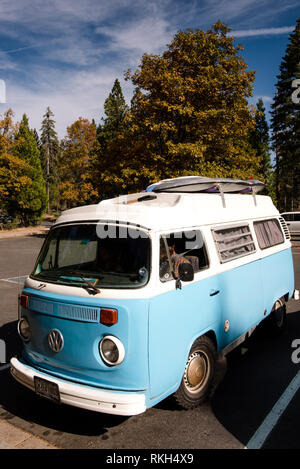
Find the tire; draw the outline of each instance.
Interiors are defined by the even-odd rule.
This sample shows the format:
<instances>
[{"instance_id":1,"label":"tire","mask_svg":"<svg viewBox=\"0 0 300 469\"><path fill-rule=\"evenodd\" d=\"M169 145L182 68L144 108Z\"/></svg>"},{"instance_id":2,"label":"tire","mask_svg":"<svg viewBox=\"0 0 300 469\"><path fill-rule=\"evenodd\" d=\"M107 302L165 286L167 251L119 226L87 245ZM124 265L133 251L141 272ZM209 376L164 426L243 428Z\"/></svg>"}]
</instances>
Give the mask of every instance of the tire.
<instances>
[{"instance_id":1,"label":"tire","mask_svg":"<svg viewBox=\"0 0 300 469\"><path fill-rule=\"evenodd\" d=\"M267 329L272 335L279 336L285 332L287 325L286 304L280 299L276 301L270 314L266 319L265 322Z\"/></svg>"},{"instance_id":2,"label":"tire","mask_svg":"<svg viewBox=\"0 0 300 469\"><path fill-rule=\"evenodd\" d=\"M206 336L202 336L195 341L190 351L180 386L174 394L174 398L181 407L185 409L192 409L198 406L202 403L209 397L213 382L217 357L216 349L212 341Z\"/></svg>"}]
</instances>

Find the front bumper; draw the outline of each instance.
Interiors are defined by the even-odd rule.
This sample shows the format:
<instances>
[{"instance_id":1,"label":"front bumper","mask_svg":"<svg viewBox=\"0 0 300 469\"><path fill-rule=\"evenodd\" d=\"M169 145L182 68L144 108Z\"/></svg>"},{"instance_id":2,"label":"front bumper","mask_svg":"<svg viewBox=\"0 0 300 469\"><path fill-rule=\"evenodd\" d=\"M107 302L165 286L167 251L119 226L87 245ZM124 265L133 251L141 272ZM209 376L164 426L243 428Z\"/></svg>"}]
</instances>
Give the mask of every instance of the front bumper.
<instances>
[{"instance_id":1,"label":"front bumper","mask_svg":"<svg viewBox=\"0 0 300 469\"><path fill-rule=\"evenodd\" d=\"M56 378L51 375L41 372L21 362L16 358L12 358L10 362L11 366L10 372L15 379L22 384L33 391L35 391L34 380L34 376L42 378L57 384L59 388L61 403L70 405L98 412L125 416L129 416L139 414L146 410L146 401L145 394L132 392L115 392L93 387L83 385Z\"/></svg>"}]
</instances>

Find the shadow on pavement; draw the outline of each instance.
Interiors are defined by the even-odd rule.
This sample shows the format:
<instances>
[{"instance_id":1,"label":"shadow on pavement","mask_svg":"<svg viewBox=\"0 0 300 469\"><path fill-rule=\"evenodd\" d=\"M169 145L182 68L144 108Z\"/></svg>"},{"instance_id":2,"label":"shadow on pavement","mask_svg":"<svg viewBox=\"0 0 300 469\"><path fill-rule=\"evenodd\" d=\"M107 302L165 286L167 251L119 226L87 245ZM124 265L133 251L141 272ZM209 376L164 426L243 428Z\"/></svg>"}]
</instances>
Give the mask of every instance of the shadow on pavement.
<instances>
[{"instance_id":1,"label":"shadow on pavement","mask_svg":"<svg viewBox=\"0 0 300 469\"><path fill-rule=\"evenodd\" d=\"M227 356L227 372L226 363L221 364L219 378L210 401L211 411L219 423L234 437L244 445L246 445L298 371L299 365L294 364L291 359L293 350L291 345L300 330L300 315L297 310L288 314L288 328L284 335L278 338L268 336L262 328L258 328L249 339ZM39 397L18 383L11 377L8 369L0 371L0 418L8 420L22 428L44 437L49 437L55 444L64 443L66 448L68 435L74 436L78 445L88 445L89 438L95 437L105 441L116 432L122 434L129 428L127 424L144 425L142 420L92 412L64 405L59 406ZM21 345L16 332L16 321L5 325L0 330L0 339L7 341L8 358L20 353ZM147 417L155 415L155 411L166 411L166 420L172 419L169 414L178 414L178 407L171 397L156 405ZM195 411L195 420L203 414Z\"/></svg>"},{"instance_id":2,"label":"shadow on pavement","mask_svg":"<svg viewBox=\"0 0 300 469\"><path fill-rule=\"evenodd\" d=\"M46 238L46 237L48 233L48 232L44 233L33 233L30 235L28 236L35 238Z\"/></svg>"},{"instance_id":3,"label":"shadow on pavement","mask_svg":"<svg viewBox=\"0 0 300 469\"><path fill-rule=\"evenodd\" d=\"M52 429L56 432L90 436L99 436L105 434L109 428L117 426L123 423L128 418L93 412L64 405L57 405L50 402L37 396L31 391L21 385L11 377L9 370L0 372L0 418L13 422L16 416L18 419L18 426L20 426L25 430L32 430L33 424L45 427L46 433L42 433L45 437Z\"/></svg>"},{"instance_id":4,"label":"shadow on pavement","mask_svg":"<svg viewBox=\"0 0 300 469\"><path fill-rule=\"evenodd\" d=\"M22 342L17 332L17 321L12 321L14 322L7 323L0 328L0 339L5 345L5 352L4 357L0 357L0 365L4 362L9 362L12 357L20 354L22 350Z\"/></svg>"},{"instance_id":5,"label":"shadow on pavement","mask_svg":"<svg viewBox=\"0 0 300 469\"><path fill-rule=\"evenodd\" d=\"M234 436L241 442L246 445L287 387L299 369L299 365L293 363L291 357L293 349L291 345L300 330L300 312L288 313L288 326L286 332L280 337L272 337L261 327L257 328L250 338L227 356L227 374L216 390L211 403L212 410L220 423Z\"/></svg>"}]
</instances>

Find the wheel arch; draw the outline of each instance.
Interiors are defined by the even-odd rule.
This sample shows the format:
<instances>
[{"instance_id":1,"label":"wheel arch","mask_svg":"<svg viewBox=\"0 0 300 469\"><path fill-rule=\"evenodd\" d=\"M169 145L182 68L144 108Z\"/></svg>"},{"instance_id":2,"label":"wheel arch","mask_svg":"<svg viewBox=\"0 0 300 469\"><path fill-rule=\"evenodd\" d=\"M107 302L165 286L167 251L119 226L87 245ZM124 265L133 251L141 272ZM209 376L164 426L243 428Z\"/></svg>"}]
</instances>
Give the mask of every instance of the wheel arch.
<instances>
[{"instance_id":1,"label":"wheel arch","mask_svg":"<svg viewBox=\"0 0 300 469\"><path fill-rule=\"evenodd\" d=\"M218 344L216 335L213 329L210 330L204 333L203 335L206 335L213 343L215 347L216 351L218 351Z\"/></svg>"}]
</instances>

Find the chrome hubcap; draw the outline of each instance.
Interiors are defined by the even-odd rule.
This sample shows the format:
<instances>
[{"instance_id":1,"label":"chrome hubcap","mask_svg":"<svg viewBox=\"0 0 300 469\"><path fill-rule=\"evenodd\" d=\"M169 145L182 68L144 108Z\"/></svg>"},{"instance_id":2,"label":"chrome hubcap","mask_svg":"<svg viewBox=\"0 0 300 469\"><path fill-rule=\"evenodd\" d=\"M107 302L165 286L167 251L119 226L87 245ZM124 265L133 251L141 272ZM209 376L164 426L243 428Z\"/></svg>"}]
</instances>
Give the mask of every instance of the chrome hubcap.
<instances>
[{"instance_id":1,"label":"chrome hubcap","mask_svg":"<svg viewBox=\"0 0 300 469\"><path fill-rule=\"evenodd\" d=\"M204 352L200 351L196 351L190 355L185 369L184 376L184 382L187 389L191 392L198 392L206 383L208 379L209 375L209 371L210 367L208 357Z\"/></svg>"}]
</instances>

